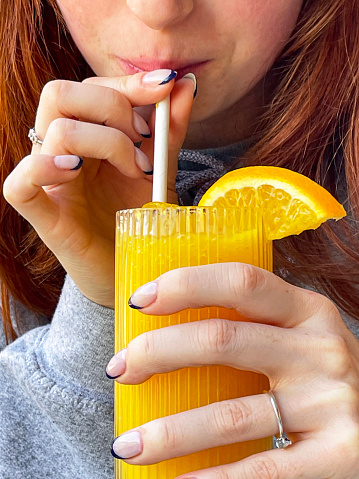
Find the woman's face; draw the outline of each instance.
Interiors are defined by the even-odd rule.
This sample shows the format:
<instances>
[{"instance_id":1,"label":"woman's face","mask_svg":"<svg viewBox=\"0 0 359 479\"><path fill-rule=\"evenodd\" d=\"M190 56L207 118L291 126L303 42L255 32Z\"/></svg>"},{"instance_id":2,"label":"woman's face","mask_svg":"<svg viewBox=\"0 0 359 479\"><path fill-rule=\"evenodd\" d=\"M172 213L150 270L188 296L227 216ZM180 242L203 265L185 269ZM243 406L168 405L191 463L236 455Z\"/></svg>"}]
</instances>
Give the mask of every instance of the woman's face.
<instances>
[{"instance_id":1,"label":"woman's face","mask_svg":"<svg viewBox=\"0 0 359 479\"><path fill-rule=\"evenodd\" d=\"M180 77L190 71L196 74L198 82L198 94L194 109L195 120L206 120L244 101L269 69L289 38L297 20L303 0L114 0L57 0L73 39L94 72L99 76L117 76L163 68L176 69Z\"/></svg>"}]
</instances>

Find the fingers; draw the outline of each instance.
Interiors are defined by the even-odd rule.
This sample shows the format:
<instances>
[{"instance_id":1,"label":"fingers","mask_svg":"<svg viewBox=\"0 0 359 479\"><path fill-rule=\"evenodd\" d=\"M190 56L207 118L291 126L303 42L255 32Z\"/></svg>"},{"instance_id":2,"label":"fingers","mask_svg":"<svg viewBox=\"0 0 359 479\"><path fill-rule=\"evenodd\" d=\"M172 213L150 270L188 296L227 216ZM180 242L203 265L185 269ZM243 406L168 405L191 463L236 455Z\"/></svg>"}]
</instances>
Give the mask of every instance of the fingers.
<instances>
[{"instance_id":1,"label":"fingers","mask_svg":"<svg viewBox=\"0 0 359 479\"><path fill-rule=\"evenodd\" d=\"M251 479L289 479L314 479L328 477L349 477L344 475L336 476L333 475L333 468L331 464L330 455L335 455L335 448L328 446L329 451L324 457L318 457L318 450L319 446L318 441L313 439L306 441L306 443L299 442L289 447L285 451L277 450L272 450L257 454L250 457L239 462L189 473L177 477L176 479Z\"/></svg>"},{"instance_id":2,"label":"fingers","mask_svg":"<svg viewBox=\"0 0 359 479\"><path fill-rule=\"evenodd\" d=\"M170 94L173 87L176 76L176 72L168 69L162 69L153 71L148 73L142 72L134 75L118 77L95 77L86 79L83 83L95 85L99 85L113 89L126 96L133 107L138 106L154 104L160 101Z\"/></svg>"},{"instance_id":3,"label":"fingers","mask_svg":"<svg viewBox=\"0 0 359 479\"><path fill-rule=\"evenodd\" d=\"M116 457L121 458L130 464L137 465L153 464L165 460L212 448L270 436L278 433L278 424L267 395L258 395L213 404L149 422L116 438L113 443L113 452ZM342 429L334 439L329 428L318 433L309 432L292 435L293 444L284 450L274 449L257 454L236 463L216 467L181 476L185 479L194 477L200 479L226 477L235 479L242 477L250 479L259 477L264 479L275 478L287 479L289 470L291 478L308 478L329 477L328 472L333 471L331 463L335 450L340 449L350 464L352 451L348 447L351 432ZM299 423L308 428L309 420L293 407L293 420L284 424L286 432L290 432L294 423L297 428ZM236 445L240 456L241 444ZM269 447L264 442L262 448Z\"/></svg>"},{"instance_id":4,"label":"fingers","mask_svg":"<svg viewBox=\"0 0 359 479\"><path fill-rule=\"evenodd\" d=\"M228 401L224 401L152 421L136 429L138 433L137 442L142 449L139 455L133 454L134 458L128 457L127 438L132 432L125 433L113 442L113 452L119 457L125 458L130 464L147 464L156 463L174 457L182 456L205 449L229 444L256 438L268 437L276 433L278 428L275 416L271 410L267 395L259 395Z\"/></svg>"},{"instance_id":5,"label":"fingers","mask_svg":"<svg viewBox=\"0 0 359 479\"><path fill-rule=\"evenodd\" d=\"M259 324L224 320L216 318L162 328L144 333L136 337L127 345L125 364L121 352L114 356L107 370L109 377L114 378L121 384L138 384L144 382L154 374L170 372L187 367L198 367L212 365L226 365L241 370L247 370L264 374L269 377L272 386L290 385L294 376L297 382L307 382L321 373L323 380L347 381L351 375L353 364L343 343L337 336L301 328L294 330ZM310 351L316 351L315 356Z\"/></svg>"},{"instance_id":6,"label":"fingers","mask_svg":"<svg viewBox=\"0 0 359 479\"><path fill-rule=\"evenodd\" d=\"M176 457L180 457L203 450L235 443L240 455L241 445L236 443L278 434L278 424L267 395L259 395L212 404L207 406L149 422L133 430L126 432L114 440L112 448L114 455L130 464L137 465L151 464ZM353 461L357 454L356 448L358 443L354 427L348 422L336 425L337 434L333 437L333 427L322 428L322 431L292 434L293 444L284 450L275 449L256 454L236 463L228 464L187 474L179 477L184 479L233 478L287 479L289 470L291 479L301 478L314 479L321 477L357 477L346 473L346 463L349 471L353 471ZM295 427L303 429L308 427L309 419L293 406L292 414L295 419L290 422L284 423L285 431L289 432ZM342 461L338 465L335 453L341 451ZM269 446L263 442L263 449Z\"/></svg>"},{"instance_id":7,"label":"fingers","mask_svg":"<svg viewBox=\"0 0 359 479\"><path fill-rule=\"evenodd\" d=\"M63 118L59 118L51 123L41 149L41 153L46 154L74 154L83 157L109 161L113 165L122 173L131 178L139 178L144 176L143 172L148 173L152 171L152 164L145 154L135 146L128 136L116 129L98 125ZM89 167L86 163L85 168Z\"/></svg>"},{"instance_id":8,"label":"fingers","mask_svg":"<svg viewBox=\"0 0 359 479\"><path fill-rule=\"evenodd\" d=\"M120 356L112 362L113 374L108 370L108 374L113 377L117 376L116 372L121 375L117 381L123 384L137 384L143 382L156 373L162 373L177 370L186 367L195 367L215 364L220 365L228 365L235 368L263 373L273 379L286 376L288 372L288 365L301 371L301 375L312 374L313 368L323 361L322 356L315 366L313 360L307 361L307 351L311 348L323 349L320 344L324 342L320 336L314 333L309 337L306 330L299 332L266 325L218 319L210 319L181 324L150 331L139 335L128 344L126 358L126 369L124 373ZM280 343L280 354L278 354L279 345Z\"/></svg>"},{"instance_id":9,"label":"fingers","mask_svg":"<svg viewBox=\"0 0 359 479\"><path fill-rule=\"evenodd\" d=\"M75 82L60 80L56 80L46 84L41 94L35 127L37 133L41 138L45 138L47 130L53 121L58 118L73 118L88 122L99 124L103 124L120 130L130 137L132 141L140 141L142 135L149 135L150 131L148 125L142 117L132 110L131 102L116 90L97 85L83 84Z\"/></svg>"},{"instance_id":10,"label":"fingers","mask_svg":"<svg viewBox=\"0 0 359 479\"><path fill-rule=\"evenodd\" d=\"M175 479L254 479L300 479L337 478L356 479L358 469L357 454L350 445L350 433L342 429L337 434L333 434L333 430L314 435L298 435L298 441L284 450L275 449L256 454L236 463L234 463L189 473L179 476ZM338 451L340 451L340 461L338 461ZM357 445L355 438L353 442Z\"/></svg>"},{"instance_id":11,"label":"fingers","mask_svg":"<svg viewBox=\"0 0 359 479\"><path fill-rule=\"evenodd\" d=\"M5 199L39 231L53 229L58 218L59 206L44 190L42 187L55 184L63 184L72 181L79 176L82 164L82 160L78 157L71 155L57 156L43 155L31 155L23 159L6 179L3 188L3 192Z\"/></svg>"},{"instance_id":12,"label":"fingers","mask_svg":"<svg viewBox=\"0 0 359 479\"><path fill-rule=\"evenodd\" d=\"M35 145L33 151L48 154L74 154L83 157L106 159L130 178L139 178L139 171L134 167L133 158L138 168L148 174L152 172L152 163L148 158L152 156L153 143L149 141L143 143L141 151L133 147L133 142L137 142L151 136L150 128L142 117L131 108L138 103L142 105L161 100L173 89L175 75L169 70L161 70L147 74L143 73L126 77L107 79L96 78L80 83L58 80L48 83L42 92L35 125L36 132L43 141L42 147ZM194 82L189 79L181 79L174 89L173 106L171 110L169 148L171 163L170 174L172 191L176 189L174 185L177 167L177 156L185 137L193 99ZM143 77L151 77L152 81L145 81Z\"/></svg>"},{"instance_id":13,"label":"fingers","mask_svg":"<svg viewBox=\"0 0 359 479\"><path fill-rule=\"evenodd\" d=\"M78 119L82 121L91 123L104 124L121 131L129 137L132 141L137 142L152 135L146 121L131 108L136 104L143 105L148 105L161 100L171 92L176 74L170 70L160 70L147 75L150 79L145 80L145 72L130 76L107 79L95 78L86 80L82 83L60 80L50 81L44 88L41 96L35 124L35 129L40 139L45 140L48 128L55 119L60 118ZM39 145L35 145L32 152L38 152L42 151Z\"/></svg>"},{"instance_id":14,"label":"fingers","mask_svg":"<svg viewBox=\"0 0 359 479\"><path fill-rule=\"evenodd\" d=\"M249 319L288 328L305 324L307 320L316 317L321 318L318 322L318 329L322 324L323 318L331 319L338 317L339 313L333 304L323 296L291 285L275 275L260 268L242 263L223 263L219 264L176 269L164 274L151 284L157 286L149 289L149 295L147 284L137 290L131 297L130 302L145 314L169 314L187 308L197 308L207 306L222 306L228 308L234 308L243 316Z\"/></svg>"}]
</instances>

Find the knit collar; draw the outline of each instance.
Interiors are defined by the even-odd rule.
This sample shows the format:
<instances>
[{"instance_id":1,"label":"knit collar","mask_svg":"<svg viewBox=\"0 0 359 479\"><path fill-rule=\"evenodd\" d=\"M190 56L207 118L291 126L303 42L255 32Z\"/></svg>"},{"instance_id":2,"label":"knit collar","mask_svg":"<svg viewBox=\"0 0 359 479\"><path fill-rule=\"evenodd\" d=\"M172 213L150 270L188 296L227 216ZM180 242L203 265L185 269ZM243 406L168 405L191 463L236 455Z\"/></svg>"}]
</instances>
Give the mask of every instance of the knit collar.
<instances>
[{"instance_id":1,"label":"knit collar","mask_svg":"<svg viewBox=\"0 0 359 479\"><path fill-rule=\"evenodd\" d=\"M205 191L219 178L232 169L243 166L243 160L241 163L241 158L250 146L249 140L223 147L200 150L190 150L184 149L180 151L178 162L178 171L176 181L176 188L180 205L197 205Z\"/></svg>"}]
</instances>

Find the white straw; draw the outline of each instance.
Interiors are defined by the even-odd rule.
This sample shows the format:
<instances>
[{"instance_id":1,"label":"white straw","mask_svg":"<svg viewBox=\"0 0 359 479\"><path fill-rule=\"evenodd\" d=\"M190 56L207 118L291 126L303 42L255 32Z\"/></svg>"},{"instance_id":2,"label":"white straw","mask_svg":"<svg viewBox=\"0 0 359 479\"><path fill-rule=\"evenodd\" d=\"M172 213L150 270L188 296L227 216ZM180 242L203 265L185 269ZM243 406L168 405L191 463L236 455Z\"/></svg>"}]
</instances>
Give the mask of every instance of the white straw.
<instances>
[{"instance_id":1,"label":"white straw","mask_svg":"<svg viewBox=\"0 0 359 479\"><path fill-rule=\"evenodd\" d=\"M154 145L154 157L153 180L152 202L167 202L167 188L168 166L168 144L169 126L170 104L170 95L163 100L156 104L155 132Z\"/></svg>"}]
</instances>

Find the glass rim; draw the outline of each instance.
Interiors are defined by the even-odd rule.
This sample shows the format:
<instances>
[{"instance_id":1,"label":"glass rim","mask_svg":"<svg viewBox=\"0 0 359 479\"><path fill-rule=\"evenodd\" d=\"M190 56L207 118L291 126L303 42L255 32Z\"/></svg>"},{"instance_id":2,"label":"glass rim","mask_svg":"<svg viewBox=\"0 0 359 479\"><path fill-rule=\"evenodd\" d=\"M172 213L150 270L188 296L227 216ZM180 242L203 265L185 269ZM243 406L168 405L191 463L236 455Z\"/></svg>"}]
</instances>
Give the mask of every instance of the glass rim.
<instances>
[{"instance_id":1,"label":"glass rim","mask_svg":"<svg viewBox=\"0 0 359 479\"><path fill-rule=\"evenodd\" d=\"M140 207L117 210L115 215L117 216L120 214L126 213L146 211L147 212L162 211L178 211L176 210L185 211L202 211L206 210L215 211L225 211L242 210L247 210L259 212L263 217L264 213L263 208L257 205L250 205L241 207L235 206L221 207L223 206L202 206L190 205L188 206L174 205L163 207Z\"/></svg>"}]
</instances>

